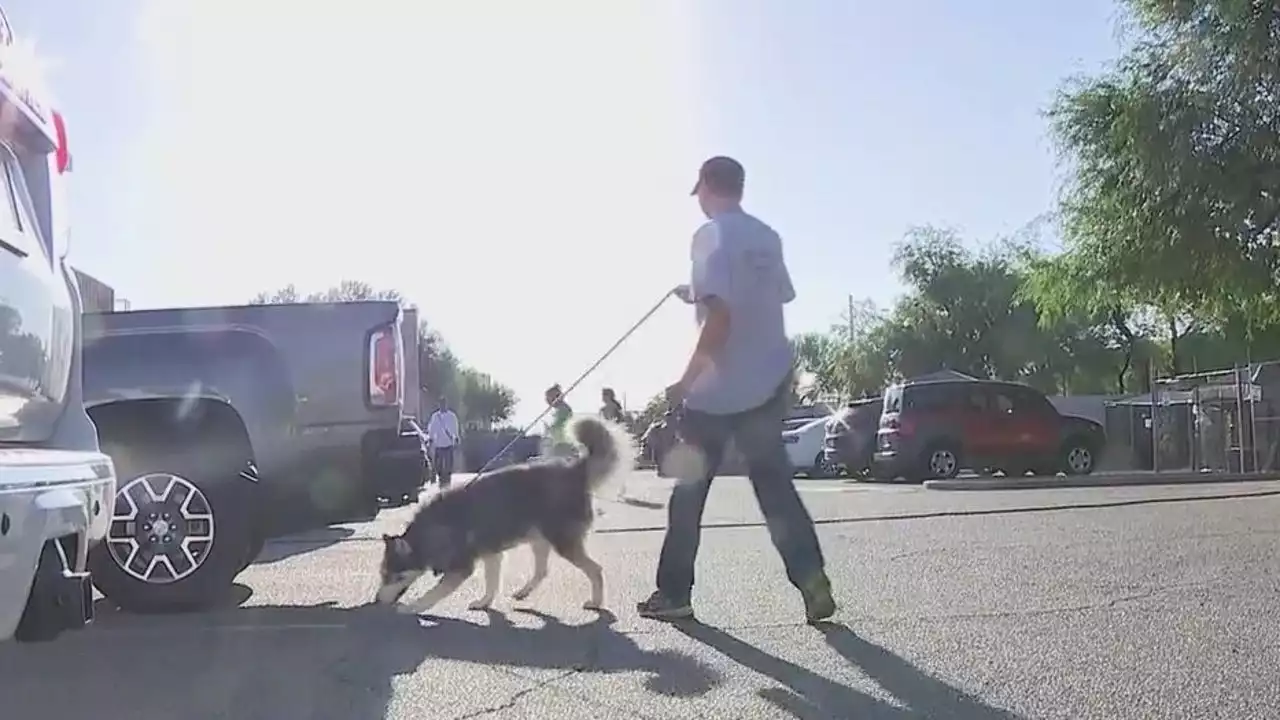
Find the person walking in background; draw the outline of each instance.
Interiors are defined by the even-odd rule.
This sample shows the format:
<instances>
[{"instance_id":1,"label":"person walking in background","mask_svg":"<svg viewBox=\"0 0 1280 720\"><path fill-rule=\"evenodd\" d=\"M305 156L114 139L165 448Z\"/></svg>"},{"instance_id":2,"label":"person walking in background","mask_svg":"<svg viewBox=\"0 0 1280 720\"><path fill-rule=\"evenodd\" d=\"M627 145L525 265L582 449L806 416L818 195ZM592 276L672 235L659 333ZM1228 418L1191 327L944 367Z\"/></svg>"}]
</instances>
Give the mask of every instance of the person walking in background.
<instances>
[{"instance_id":1,"label":"person walking in background","mask_svg":"<svg viewBox=\"0 0 1280 720\"><path fill-rule=\"evenodd\" d=\"M625 426L627 420L622 405L618 402L615 392L612 388L605 387L601 392L602 404L600 414L603 419L612 422Z\"/></svg>"},{"instance_id":2,"label":"person walking in background","mask_svg":"<svg viewBox=\"0 0 1280 720\"><path fill-rule=\"evenodd\" d=\"M568 428L573 412L571 408L564 399L564 394L559 384L554 384L544 392L544 400L552 409L552 416L544 432L548 447L545 454L554 457L564 457L574 452L574 445L568 436Z\"/></svg>"},{"instance_id":3,"label":"person walking in background","mask_svg":"<svg viewBox=\"0 0 1280 720\"><path fill-rule=\"evenodd\" d=\"M736 160L716 156L703 163L693 192L708 220L695 234L691 250L691 282L672 291L679 299L694 306L700 335L684 374L666 393L669 405L676 409L676 436L691 449L689 462L674 463L677 481L668 503L668 523L657 571L657 591L636 606L641 617L672 619L692 617L691 595L703 512L709 489L730 438L746 458L749 478L772 540L782 558L790 582L800 590L808 622L827 620L836 610L814 524L795 487L782 436L785 409L790 397L793 355L785 328L783 306L796 297L777 232L741 209L746 173Z\"/></svg>"},{"instance_id":4,"label":"person walking in background","mask_svg":"<svg viewBox=\"0 0 1280 720\"><path fill-rule=\"evenodd\" d=\"M442 490L450 487L456 447L460 441L460 431L458 418L449 406L446 397L440 397L437 408L428 420L427 433L432 455L432 465L437 482Z\"/></svg>"}]
</instances>

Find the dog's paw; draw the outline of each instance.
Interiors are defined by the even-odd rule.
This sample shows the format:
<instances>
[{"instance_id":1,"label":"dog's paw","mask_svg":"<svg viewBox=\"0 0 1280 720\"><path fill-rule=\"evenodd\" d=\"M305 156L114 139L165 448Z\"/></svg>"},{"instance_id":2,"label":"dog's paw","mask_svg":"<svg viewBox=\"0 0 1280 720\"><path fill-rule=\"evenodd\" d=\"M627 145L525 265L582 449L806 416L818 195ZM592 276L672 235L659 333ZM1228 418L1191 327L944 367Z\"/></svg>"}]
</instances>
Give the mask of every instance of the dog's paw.
<instances>
[{"instance_id":1,"label":"dog's paw","mask_svg":"<svg viewBox=\"0 0 1280 720\"><path fill-rule=\"evenodd\" d=\"M467 606L469 610L475 611L486 610L490 609L492 606L492 600L480 599L475 601L474 601Z\"/></svg>"},{"instance_id":2,"label":"dog's paw","mask_svg":"<svg viewBox=\"0 0 1280 720\"><path fill-rule=\"evenodd\" d=\"M583 603L582 607L587 610L596 611L601 611L605 609L603 601L597 601L593 599Z\"/></svg>"},{"instance_id":3,"label":"dog's paw","mask_svg":"<svg viewBox=\"0 0 1280 720\"><path fill-rule=\"evenodd\" d=\"M511 594L511 598L517 601L523 601L529 598L532 593L532 589L524 588L516 591Z\"/></svg>"}]
</instances>

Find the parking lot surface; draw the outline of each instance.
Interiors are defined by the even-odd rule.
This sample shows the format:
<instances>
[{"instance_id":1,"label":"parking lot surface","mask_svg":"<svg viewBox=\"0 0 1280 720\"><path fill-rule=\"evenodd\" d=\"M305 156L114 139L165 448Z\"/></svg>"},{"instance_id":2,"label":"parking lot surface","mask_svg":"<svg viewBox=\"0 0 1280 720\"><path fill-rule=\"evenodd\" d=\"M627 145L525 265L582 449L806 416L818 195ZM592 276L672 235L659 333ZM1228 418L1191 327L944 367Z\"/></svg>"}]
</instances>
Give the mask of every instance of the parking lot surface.
<instances>
[{"instance_id":1,"label":"parking lot surface","mask_svg":"<svg viewBox=\"0 0 1280 720\"><path fill-rule=\"evenodd\" d=\"M410 509L387 510L374 520L274 542L242 576L233 601L225 609L195 615L131 616L102 607L96 625L47 645L0 647L0 694L4 718L160 720L220 718L231 720L478 718L1260 718L1280 715L1274 669L1280 662L1279 483L938 494L912 486L797 480L817 520L841 611L829 627L807 627L744 479L719 479L708 508L695 601L700 623L669 625L638 619L633 604L650 590L669 483L639 472L629 481L630 502L605 504L590 548L605 567L609 614L581 610L587 582L566 563L555 561L544 588L521 605L504 597L489 614L463 609L480 590L474 580L430 618L417 619L366 606L374 590L381 532L401 527ZM513 589L531 570L526 550L509 554L503 584Z\"/></svg>"}]
</instances>

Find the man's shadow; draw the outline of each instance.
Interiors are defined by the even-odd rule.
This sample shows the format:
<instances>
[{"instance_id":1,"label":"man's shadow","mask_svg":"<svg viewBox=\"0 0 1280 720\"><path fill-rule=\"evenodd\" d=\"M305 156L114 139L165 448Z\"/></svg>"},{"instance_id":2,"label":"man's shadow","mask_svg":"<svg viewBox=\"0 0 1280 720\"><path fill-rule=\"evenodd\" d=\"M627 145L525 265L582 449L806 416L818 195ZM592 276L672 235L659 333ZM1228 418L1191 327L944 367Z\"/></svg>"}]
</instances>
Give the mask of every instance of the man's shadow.
<instances>
[{"instance_id":1,"label":"man's shadow","mask_svg":"<svg viewBox=\"0 0 1280 720\"><path fill-rule=\"evenodd\" d=\"M878 718L962 718L966 720L1017 720L1016 714L985 704L973 697L932 677L886 649L859 637L844 625L828 623L818 627L829 646L901 702L905 707L892 705L868 694L847 687L795 664L767 653L719 629L691 621L674 624L679 632L714 649L743 666L771 678L781 686L760 691L761 698L801 720L823 720L835 717Z\"/></svg>"},{"instance_id":2,"label":"man's shadow","mask_svg":"<svg viewBox=\"0 0 1280 720\"><path fill-rule=\"evenodd\" d=\"M0 645L0 696L8 697L14 717L92 717L104 708L126 709L131 720L171 720L175 717L271 718L277 720L324 718L381 718L387 715L406 676L420 675L415 685L481 712L509 700L509 693L478 679L481 690L455 701L438 677L467 678L455 668L446 675L431 670L432 659L443 659L475 664L477 676L497 670L511 676L501 686L536 686L538 678L520 678L520 668L563 670L564 674L633 671L647 673L646 685L655 692L689 696L707 693L721 678L690 657L674 653L645 651L614 629L611 614L583 626L570 626L540 613L541 627L516 627L498 613L490 613L490 625L449 618L417 618L374 606L340 608L330 603L312 606L259 606L185 615L145 616L106 612L92 627L41 645Z\"/></svg>"}]
</instances>

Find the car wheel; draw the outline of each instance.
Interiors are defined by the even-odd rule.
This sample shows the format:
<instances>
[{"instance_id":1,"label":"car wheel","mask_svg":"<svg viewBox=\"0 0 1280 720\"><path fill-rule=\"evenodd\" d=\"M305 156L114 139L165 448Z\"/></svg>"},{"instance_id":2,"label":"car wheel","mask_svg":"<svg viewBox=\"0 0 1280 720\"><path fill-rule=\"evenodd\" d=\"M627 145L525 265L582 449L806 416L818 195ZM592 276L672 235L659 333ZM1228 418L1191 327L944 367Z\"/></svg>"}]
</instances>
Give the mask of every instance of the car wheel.
<instances>
[{"instance_id":1,"label":"car wheel","mask_svg":"<svg viewBox=\"0 0 1280 720\"><path fill-rule=\"evenodd\" d=\"M1096 460L1095 451L1091 443L1081 440L1068 441L1062 452L1061 465L1063 471L1069 475L1087 475L1093 472Z\"/></svg>"},{"instance_id":2,"label":"car wheel","mask_svg":"<svg viewBox=\"0 0 1280 720\"><path fill-rule=\"evenodd\" d=\"M960 456L951 446L938 444L931 447L924 455L923 460L925 479L950 479L955 477L960 469Z\"/></svg>"},{"instance_id":3,"label":"car wheel","mask_svg":"<svg viewBox=\"0 0 1280 720\"><path fill-rule=\"evenodd\" d=\"M257 485L241 476L242 462L222 463L215 459L224 453L205 452L197 442L166 449L130 446L107 450L116 465L118 484L108 538L93 549L88 559L94 583L107 598L124 610L138 612L169 612L204 608L225 599L236 576L258 555L265 539L255 528L254 497Z\"/></svg>"},{"instance_id":4,"label":"car wheel","mask_svg":"<svg viewBox=\"0 0 1280 720\"><path fill-rule=\"evenodd\" d=\"M838 475L839 470L826 460L825 453L820 451L816 455L811 468L808 472L809 477L813 479L825 479L835 477Z\"/></svg>"}]
</instances>

